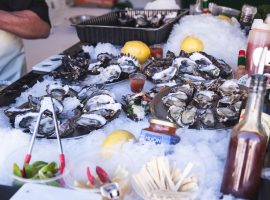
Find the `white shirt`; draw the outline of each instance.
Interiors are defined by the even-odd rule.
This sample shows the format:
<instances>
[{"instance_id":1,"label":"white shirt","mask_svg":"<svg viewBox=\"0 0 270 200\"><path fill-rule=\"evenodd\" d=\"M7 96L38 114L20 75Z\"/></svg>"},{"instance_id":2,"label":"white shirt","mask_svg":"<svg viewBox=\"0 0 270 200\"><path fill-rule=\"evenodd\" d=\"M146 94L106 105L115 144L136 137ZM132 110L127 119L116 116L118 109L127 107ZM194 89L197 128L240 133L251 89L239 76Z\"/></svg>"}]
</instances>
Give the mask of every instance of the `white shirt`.
<instances>
[{"instance_id":1,"label":"white shirt","mask_svg":"<svg viewBox=\"0 0 270 200\"><path fill-rule=\"evenodd\" d=\"M13 82L20 78L22 75L26 70L26 66L24 50L22 40L18 37L13 34L7 32L2 30L0 30L0 81L3 80L9 81Z\"/></svg>"}]
</instances>

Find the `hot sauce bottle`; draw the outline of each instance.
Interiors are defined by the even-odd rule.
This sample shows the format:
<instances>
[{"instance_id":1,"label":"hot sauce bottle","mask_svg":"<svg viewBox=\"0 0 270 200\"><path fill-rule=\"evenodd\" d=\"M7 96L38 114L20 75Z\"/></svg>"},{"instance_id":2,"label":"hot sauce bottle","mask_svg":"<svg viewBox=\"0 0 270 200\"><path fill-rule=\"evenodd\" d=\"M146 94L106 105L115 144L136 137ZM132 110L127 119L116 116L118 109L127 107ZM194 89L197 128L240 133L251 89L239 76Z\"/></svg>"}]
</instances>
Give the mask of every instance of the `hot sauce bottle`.
<instances>
[{"instance_id":1,"label":"hot sauce bottle","mask_svg":"<svg viewBox=\"0 0 270 200\"><path fill-rule=\"evenodd\" d=\"M238 67L234 75L234 78L238 80L239 79L243 76L247 74L246 65L245 50L241 50L239 51L238 62Z\"/></svg>"},{"instance_id":2,"label":"hot sauce bottle","mask_svg":"<svg viewBox=\"0 0 270 200\"><path fill-rule=\"evenodd\" d=\"M203 13L207 14L210 13L209 6L209 1L207 0L203 0Z\"/></svg>"},{"instance_id":3,"label":"hot sauce bottle","mask_svg":"<svg viewBox=\"0 0 270 200\"><path fill-rule=\"evenodd\" d=\"M265 94L266 82L267 78L262 75L253 75L252 78L249 90L249 94L243 120L233 128L231 135L225 168L221 187L221 191L225 194L231 194L238 198L242 198L251 200L257 198L257 192L260 180L260 177L266 151L268 138L262 126L261 119L261 115L263 107L263 103Z\"/></svg>"}]
</instances>

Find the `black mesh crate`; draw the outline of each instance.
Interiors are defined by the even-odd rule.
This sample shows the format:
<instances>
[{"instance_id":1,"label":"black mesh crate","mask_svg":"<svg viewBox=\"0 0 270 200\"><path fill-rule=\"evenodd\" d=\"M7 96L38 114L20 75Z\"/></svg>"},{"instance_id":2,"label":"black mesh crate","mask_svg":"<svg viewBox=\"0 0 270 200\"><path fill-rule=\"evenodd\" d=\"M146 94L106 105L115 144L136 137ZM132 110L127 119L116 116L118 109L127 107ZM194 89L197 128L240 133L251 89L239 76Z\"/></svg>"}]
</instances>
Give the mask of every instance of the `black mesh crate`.
<instances>
[{"instance_id":1,"label":"black mesh crate","mask_svg":"<svg viewBox=\"0 0 270 200\"><path fill-rule=\"evenodd\" d=\"M174 23L178 22L180 18L188 13L188 10L183 9L181 10L132 10L112 12L89 20L74 26L76 26L78 36L81 42L86 43L96 44L99 42L107 42L118 45L122 45L126 42L132 40L139 40L144 42L149 45L162 43L166 41L172 29ZM172 12L177 12L178 14L176 18L158 28L142 28L128 27L118 26L118 19L120 12L127 12L128 15L132 16L140 14L146 15L147 17L158 14L166 14Z\"/></svg>"}]
</instances>

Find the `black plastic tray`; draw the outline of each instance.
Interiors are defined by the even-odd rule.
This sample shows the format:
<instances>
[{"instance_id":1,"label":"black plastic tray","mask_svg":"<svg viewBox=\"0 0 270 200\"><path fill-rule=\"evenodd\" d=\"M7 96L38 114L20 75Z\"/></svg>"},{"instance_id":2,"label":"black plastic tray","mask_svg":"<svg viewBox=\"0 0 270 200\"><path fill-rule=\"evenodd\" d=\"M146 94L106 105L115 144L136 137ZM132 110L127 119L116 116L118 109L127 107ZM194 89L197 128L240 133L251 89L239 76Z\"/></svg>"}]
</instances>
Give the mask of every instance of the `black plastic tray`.
<instances>
[{"instance_id":1,"label":"black plastic tray","mask_svg":"<svg viewBox=\"0 0 270 200\"><path fill-rule=\"evenodd\" d=\"M132 40L139 40L144 42L149 45L162 43L166 41L172 29L174 23L176 23L180 18L188 13L189 10L183 9L181 10L136 10L118 11L103 15L89 20L75 26L77 31L77 34L81 42L96 44L99 42L108 42L113 44L122 45L126 42ZM143 14L147 16L151 16L159 13L162 14L166 14L172 12L178 12L177 17L173 20L165 24L158 28L142 28L126 27L118 26L118 18L120 12L127 12L128 15L133 16L139 14Z\"/></svg>"}]
</instances>

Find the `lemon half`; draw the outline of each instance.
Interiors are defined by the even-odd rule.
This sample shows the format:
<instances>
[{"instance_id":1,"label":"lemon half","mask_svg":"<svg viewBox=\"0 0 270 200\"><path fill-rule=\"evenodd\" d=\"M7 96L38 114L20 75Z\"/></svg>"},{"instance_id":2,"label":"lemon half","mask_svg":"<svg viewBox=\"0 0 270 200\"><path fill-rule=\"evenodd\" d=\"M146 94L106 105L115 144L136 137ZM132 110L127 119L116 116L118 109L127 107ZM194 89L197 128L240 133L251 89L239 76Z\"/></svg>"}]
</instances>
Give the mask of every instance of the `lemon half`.
<instances>
[{"instance_id":1,"label":"lemon half","mask_svg":"<svg viewBox=\"0 0 270 200\"><path fill-rule=\"evenodd\" d=\"M117 130L115 131L114 131L107 136L103 142L102 147L102 149L110 148L119 143L125 142L129 142L128 141L135 138L133 134L128 131L124 130Z\"/></svg>"},{"instance_id":2,"label":"lemon half","mask_svg":"<svg viewBox=\"0 0 270 200\"><path fill-rule=\"evenodd\" d=\"M188 36L186 37L185 37L181 44L180 49L188 53L197 52L199 51L203 51L204 49L204 45L203 43L198 37L194 36Z\"/></svg>"},{"instance_id":3,"label":"lemon half","mask_svg":"<svg viewBox=\"0 0 270 200\"><path fill-rule=\"evenodd\" d=\"M141 64L143 63L150 57L151 53L150 48L144 43L140 41L127 41L121 50L121 53L128 54L132 55L132 56L136 57Z\"/></svg>"}]
</instances>

